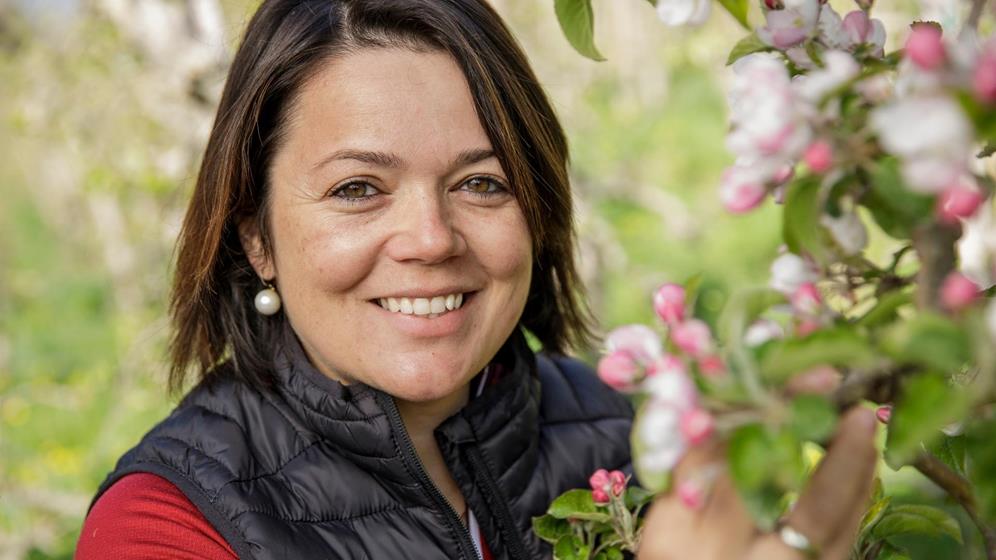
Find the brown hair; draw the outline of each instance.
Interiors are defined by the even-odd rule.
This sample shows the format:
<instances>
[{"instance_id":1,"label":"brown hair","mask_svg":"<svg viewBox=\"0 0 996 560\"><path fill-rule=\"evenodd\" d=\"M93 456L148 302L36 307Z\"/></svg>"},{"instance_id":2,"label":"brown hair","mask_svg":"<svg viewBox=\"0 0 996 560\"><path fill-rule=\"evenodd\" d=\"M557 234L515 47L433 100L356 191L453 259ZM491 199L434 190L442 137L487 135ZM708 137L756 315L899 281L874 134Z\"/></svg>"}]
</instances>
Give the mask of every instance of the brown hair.
<instances>
[{"instance_id":1,"label":"brown hair","mask_svg":"<svg viewBox=\"0 0 996 560\"><path fill-rule=\"evenodd\" d=\"M266 252L270 250L267 233L268 168L281 139L287 112L302 84L328 60L359 48L399 47L417 50L441 50L452 54L468 80L477 112L529 225L534 251L532 284L520 324L533 333L547 351L560 352L585 344L590 334L588 310L583 304L574 257L573 211L567 171L567 145L564 133L525 56L497 14L482 0L265 0L252 19L231 68L179 239L170 311L175 329L171 343L170 391L181 390L189 367L196 366L202 379L223 360L230 357L236 376L257 387L270 385L271 352L281 317L256 314L252 297L263 286L250 265L239 239L239 224L247 219L256 220Z\"/></svg>"}]
</instances>

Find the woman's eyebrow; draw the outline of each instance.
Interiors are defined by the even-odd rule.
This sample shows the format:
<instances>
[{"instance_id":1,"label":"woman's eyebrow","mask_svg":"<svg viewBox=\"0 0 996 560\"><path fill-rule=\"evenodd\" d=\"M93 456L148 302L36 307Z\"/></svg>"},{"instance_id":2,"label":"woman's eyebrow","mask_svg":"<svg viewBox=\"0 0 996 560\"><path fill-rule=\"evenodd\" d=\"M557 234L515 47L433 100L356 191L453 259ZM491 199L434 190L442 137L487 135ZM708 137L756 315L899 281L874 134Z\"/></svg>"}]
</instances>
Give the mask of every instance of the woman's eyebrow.
<instances>
[{"instance_id":1,"label":"woman's eyebrow","mask_svg":"<svg viewBox=\"0 0 996 560\"><path fill-rule=\"evenodd\" d=\"M313 168L317 170L333 161L342 160L352 160L380 167L395 169L405 167L405 160L396 154L386 152L351 149L346 148L336 151L322 159ZM493 150L481 148L462 151L454 159L449 168L457 169L495 157Z\"/></svg>"}]
</instances>

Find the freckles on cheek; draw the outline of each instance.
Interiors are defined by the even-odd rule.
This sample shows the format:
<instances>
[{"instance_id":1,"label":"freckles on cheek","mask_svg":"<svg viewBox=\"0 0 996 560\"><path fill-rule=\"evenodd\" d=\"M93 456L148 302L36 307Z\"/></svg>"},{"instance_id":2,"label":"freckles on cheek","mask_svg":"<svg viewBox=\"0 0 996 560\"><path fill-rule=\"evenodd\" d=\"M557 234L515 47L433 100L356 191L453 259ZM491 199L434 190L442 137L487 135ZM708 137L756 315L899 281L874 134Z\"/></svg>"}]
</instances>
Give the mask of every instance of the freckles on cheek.
<instances>
[{"instance_id":1,"label":"freckles on cheek","mask_svg":"<svg viewBox=\"0 0 996 560\"><path fill-rule=\"evenodd\" d=\"M312 234L302 243L298 257L303 264L311 269L317 281L326 289L339 292L350 289L365 279L371 271L376 260L376 250L371 250L370 243L364 243L362 236L339 231L330 230L324 232Z\"/></svg>"}]
</instances>

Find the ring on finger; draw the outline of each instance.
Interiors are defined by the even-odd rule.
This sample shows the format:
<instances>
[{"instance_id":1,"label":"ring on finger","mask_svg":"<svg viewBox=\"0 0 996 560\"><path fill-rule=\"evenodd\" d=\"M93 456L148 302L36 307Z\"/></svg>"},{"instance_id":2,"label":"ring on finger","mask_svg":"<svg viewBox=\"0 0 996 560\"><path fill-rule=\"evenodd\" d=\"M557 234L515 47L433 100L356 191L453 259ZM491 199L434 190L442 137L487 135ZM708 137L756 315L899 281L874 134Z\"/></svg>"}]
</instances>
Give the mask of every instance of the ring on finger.
<instances>
[{"instance_id":1,"label":"ring on finger","mask_svg":"<svg viewBox=\"0 0 996 560\"><path fill-rule=\"evenodd\" d=\"M813 545L807 537L787 524L788 523L781 522L776 529L776 533L779 539L787 546L802 553L806 558L811 559L819 558L819 551L817 547Z\"/></svg>"}]
</instances>

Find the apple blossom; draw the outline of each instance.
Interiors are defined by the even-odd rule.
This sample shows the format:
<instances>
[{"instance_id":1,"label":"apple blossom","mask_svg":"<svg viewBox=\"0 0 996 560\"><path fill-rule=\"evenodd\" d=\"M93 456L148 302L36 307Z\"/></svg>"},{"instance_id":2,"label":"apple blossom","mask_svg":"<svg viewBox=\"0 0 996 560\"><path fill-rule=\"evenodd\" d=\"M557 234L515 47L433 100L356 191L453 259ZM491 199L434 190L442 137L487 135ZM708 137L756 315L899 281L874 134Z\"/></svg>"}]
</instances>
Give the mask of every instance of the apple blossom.
<instances>
[{"instance_id":1,"label":"apple blossom","mask_svg":"<svg viewBox=\"0 0 996 560\"><path fill-rule=\"evenodd\" d=\"M680 420L680 428L684 436L690 445L695 446L702 444L710 438L715 428L713 416L703 409L699 408L695 408L683 413Z\"/></svg>"},{"instance_id":2,"label":"apple blossom","mask_svg":"<svg viewBox=\"0 0 996 560\"><path fill-rule=\"evenodd\" d=\"M625 351L615 351L601 358L597 367L597 374L602 381L617 391L630 391L634 389L636 380L640 377L642 372L640 367L629 353Z\"/></svg>"},{"instance_id":3,"label":"apple blossom","mask_svg":"<svg viewBox=\"0 0 996 560\"><path fill-rule=\"evenodd\" d=\"M671 330L670 335L671 341L680 349L684 352L694 357L699 357L711 351L713 347L713 343L712 334L708 326L703 321L696 319L690 319L690 320L674 325Z\"/></svg>"},{"instance_id":4,"label":"apple blossom","mask_svg":"<svg viewBox=\"0 0 996 560\"><path fill-rule=\"evenodd\" d=\"M831 169L833 162L833 149L829 142L822 140L818 140L807 147L803 155L803 160L813 173L821 174L825 173Z\"/></svg>"},{"instance_id":5,"label":"apple blossom","mask_svg":"<svg viewBox=\"0 0 996 560\"><path fill-rule=\"evenodd\" d=\"M823 327L823 323L819 320L810 316L805 316L796 323L795 330L796 337L805 337L819 330Z\"/></svg>"},{"instance_id":6,"label":"apple blossom","mask_svg":"<svg viewBox=\"0 0 996 560\"><path fill-rule=\"evenodd\" d=\"M743 341L746 346L751 348L760 346L771 340L780 339L784 337L784 330L780 324L770 319L759 319L750 324L744 332Z\"/></svg>"},{"instance_id":7,"label":"apple blossom","mask_svg":"<svg viewBox=\"0 0 996 560\"><path fill-rule=\"evenodd\" d=\"M651 377L659 375L672 373L687 374L687 369L684 362L679 358L670 354L664 354L647 366L646 376Z\"/></svg>"},{"instance_id":8,"label":"apple blossom","mask_svg":"<svg viewBox=\"0 0 996 560\"><path fill-rule=\"evenodd\" d=\"M822 5L817 27L819 41L824 45L830 49L847 49L851 47L853 43L849 34L844 27L841 16L827 3Z\"/></svg>"},{"instance_id":9,"label":"apple blossom","mask_svg":"<svg viewBox=\"0 0 996 560\"><path fill-rule=\"evenodd\" d=\"M765 43L778 49L786 49L801 43L814 33L820 16L820 0L784 0L782 9L765 11L766 25L756 30L758 37Z\"/></svg>"},{"instance_id":10,"label":"apple blossom","mask_svg":"<svg viewBox=\"0 0 996 560\"><path fill-rule=\"evenodd\" d=\"M815 284L811 283L805 283L798 288L791 296L791 302L794 309L797 313L808 315L817 315L822 305L822 298Z\"/></svg>"},{"instance_id":11,"label":"apple blossom","mask_svg":"<svg viewBox=\"0 0 996 560\"><path fill-rule=\"evenodd\" d=\"M720 198L723 205L726 210L733 213L742 213L750 211L762 203L767 193L767 189L763 181L763 176L754 169L734 165L726 170L723 174L720 186Z\"/></svg>"},{"instance_id":12,"label":"apple blossom","mask_svg":"<svg viewBox=\"0 0 996 560\"><path fill-rule=\"evenodd\" d=\"M685 315L686 295L684 287L680 285L672 283L666 283L657 289L653 297L653 303L655 311L660 319L667 324L671 324L682 321Z\"/></svg>"},{"instance_id":13,"label":"apple blossom","mask_svg":"<svg viewBox=\"0 0 996 560\"><path fill-rule=\"evenodd\" d=\"M884 424L888 424L890 419L891 419L892 407L891 405L884 405L878 407L875 412L876 417L880 422Z\"/></svg>"},{"instance_id":14,"label":"apple blossom","mask_svg":"<svg viewBox=\"0 0 996 560\"><path fill-rule=\"evenodd\" d=\"M651 402L643 410L637 428L637 435L640 441L645 447L644 451L636 455L636 461L641 470L658 473L671 471L688 449L687 443L680 432L680 411L673 407Z\"/></svg>"},{"instance_id":15,"label":"apple blossom","mask_svg":"<svg viewBox=\"0 0 996 560\"><path fill-rule=\"evenodd\" d=\"M706 377L715 378L722 376L727 373L726 365L722 358L716 354L711 354L698 358L697 363L700 373Z\"/></svg>"},{"instance_id":16,"label":"apple blossom","mask_svg":"<svg viewBox=\"0 0 996 560\"><path fill-rule=\"evenodd\" d=\"M656 7L657 14L660 20L667 25L675 27L689 25L694 26L704 24L710 15L712 0L658 0Z\"/></svg>"},{"instance_id":17,"label":"apple blossom","mask_svg":"<svg viewBox=\"0 0 996 560\"><path fill-rule=\"evenodd\" d=\"M848 211L835 218L827 214L821 215L820 222L829 231L836 246L844 256L851 256L860 253L868 245L868 233L864 224L856 212Z\"/></svg>"},{"instance_id":18,"label":"apple blossom","mask_svg":"<svg viewBox=\"0 0 996 560\"><path fill-rule=\"evenodd\" d=\"M957 245L959 269L962 273L981 287L987 288L996 283L996 219L993 215L993 207L991 203L985 203L976 213L973 217L966 219L963 223L963 234Z\"/></svg>"},{"instance_id":19,"label":"apple blossom","mask_svg":"<svg viewBox=\"0 0 996 560\"><path fill-rule=\"evenodd\" d=\"M929 71L935 70L942 66L946 59L945 47L942 38L942 33L938 26L927 24L914 25L905 45L905 56L920 68Z\"/></svg>"},{"instance_id":20,"label":"apple blossom","mask_svg":"<svg viewBox=\"0 0 996 560\"><path fill-rule=\"evenodd\" d=\"M705 492L700 483L695 480L685 480L678 485L676 491L682 505L689 509L696 510L701 509L705 503Z\"/></svg>"},{"instance_id":21,"label":"apple blossom","mask_svg":"<svg viewBox=\"0 0 996 560\"><path fill-rule=\"evenodd\" d=\"M842 25L844 30L848 35L852 44L857 45L868 44L874 47L873 55L881 57L884 53L884 46L886 35L883 23L879 20L869 18L866 12L861 10L856 10L848 13L843 19Z\"/></svg>"},{"instance_id":22,"label":"apple blossom","mask_svg":"<svg viewBox=\"0 0 996 560\"><path fill-rule=\"evenodd\" d=\"M605 469L599 469L589 477L589 484L591 488L594 501L600 504L607 504L610 500L610 494L617 497L622 495L625 490L626 484L626 480L625 476L621 471L615 470L610 472Z\"/></svg>"},{"instance_id":23,"label":"apple blossom","mask_svg":"<svg viewBox=\"0 0 996 560\"><path fill-rule=\"evenodd\" d=\"M644 325L634 324L620 327L611 331L605 341L606 347L609 353L620 351L626 352L637 362L644 365L649 364L661 356L663 352L660 337L651 329Z\"/></svg>"},{"instance_id":24,"label":"apple blossom","mask_svg":"<svg viewBox=\"0 0 996 560\"><path fill-rule=\"evenodd\" d=\"M699 399L697 387L688 374L683 371L672 370L648 376L644 382L643 389L651 398L655 405L668 407L680 411L688 410L696 407Z\"/></svg>"},{"instance_id":25,"label":"apple blossom","mask_svg":"<svg viewBox=\"0 0 996 560\"><path fill-rule=\"evenodd\" d=\"M975 97L980 101L986 103L996 103L996 41L991 40L985 46L981 54L977 60L972 73L972 84Z\"/></svg>"},{"instance_id":26,"label":"apple blossom","mask_svg":"<svg viewBox=\"0 0 996 560\"><path fill-rule=\"evenodd\" d=\"M970 305L975 301L979 294L979 289L977 285L964 275L958 272L952 272L947 276L942 284L940 292L941 302L946 309L953 311L958 311Z\"/></svg>"},{"instance_id":27,"label":"apple blossom","mask_svg":"<svg viewBox=\"0 0 996 560\"><path fill-rule=\"evenodd\" d=\"M956 224L961 219L968 218L974 215L985 199L984 195L974 188L963 185L954 185L944 190L938 198L937 202L936 213L940 221L950 224Z\"/></svg>"},{"instance_id":28,"label":"apple blossom","mask_svg":"<svg viewBox=\"0 0 996 560\"><path fill-rule=\"evenodd\" d=\"M816 282L819 278L818 273L814 266L801 257L792 253L783 253L771 265L771 276L770 287L790 297L801 286L806 283Z\"/></svg>"}]
</instances>

